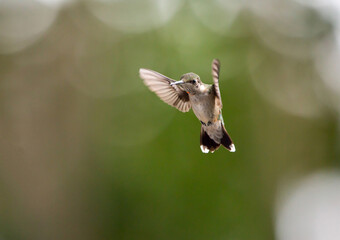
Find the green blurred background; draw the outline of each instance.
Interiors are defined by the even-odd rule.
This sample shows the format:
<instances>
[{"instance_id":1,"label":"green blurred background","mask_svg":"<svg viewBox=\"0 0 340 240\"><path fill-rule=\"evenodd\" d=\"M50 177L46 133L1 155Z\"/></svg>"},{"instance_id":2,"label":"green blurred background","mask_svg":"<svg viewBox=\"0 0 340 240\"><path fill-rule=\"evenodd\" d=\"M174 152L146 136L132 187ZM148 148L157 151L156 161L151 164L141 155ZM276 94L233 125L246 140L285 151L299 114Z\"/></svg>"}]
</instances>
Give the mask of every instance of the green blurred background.
<instances>
[{"instance_id":1,"label":"green blurred background","mask_svg":"<svg viewBox=\"0 0 340 240\"><path fill-rule=\"evenodd\" d=\"M297 217L284 211L287 202L296 183L312 174L323 171L323 180L335 171L330 182L335 183L336 200L340 197L337 171L339 167L340 55L340 5L337 1L271 0L238 1L102 0L91 1L49 0L2 0L0 4L0 240L29 239L151 239L203 239L225 240L309 239L339 239L336 231L328 238L318 238L318 233L307 237L289 234L298 218L303 222L321 219L310 213L316 208L313 204ZM175 79L187 72L196 72L205 83L211 83L211 62L214 57L221 60L221 87L224 119L228 130L235 143L237 151L233 154L222 148L212 154L203 154L199 146L200 124L192 112L184 114L165 104L144 85L138 74L139 68L149 68ZM319 195L320 189L295 206L299 209ZM326 212L325 225L330 221L326 213L339 212L340 199ZM309 232L314 224L296 231ZM281 221L281 214L288 216L287 221ZM327 202L329 191L322 193ZM334 226L340 226L336 214Z\"/></svg>"}]
</instances>

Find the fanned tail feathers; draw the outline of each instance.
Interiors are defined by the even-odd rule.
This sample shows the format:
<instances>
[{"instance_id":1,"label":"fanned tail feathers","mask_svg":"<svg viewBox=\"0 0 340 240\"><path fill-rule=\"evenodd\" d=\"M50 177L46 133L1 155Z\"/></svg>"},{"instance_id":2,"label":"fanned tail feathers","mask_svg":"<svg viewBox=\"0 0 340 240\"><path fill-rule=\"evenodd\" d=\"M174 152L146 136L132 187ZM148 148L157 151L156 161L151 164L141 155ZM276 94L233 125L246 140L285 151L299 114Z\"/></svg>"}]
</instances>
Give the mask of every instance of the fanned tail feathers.
<instances>
[{"instance_id":1,"label":"fanned tail feathers","mask_svg":"<svg viewBox=\"0 0 340 240\"><path fill-rule=\"evenodd\" d=\"M207 131L209 131L209 127L204 128L203 124L201 127L200 144L201 149L203 153L213 152L219 148L221 144L231 152L235 152L236 150L234 145L223 124L221 122L221 126L218 131L222 131L222 138L219 139L221 143L218 143L213 139L208 135Z\"/></svg>"}]
</instances>

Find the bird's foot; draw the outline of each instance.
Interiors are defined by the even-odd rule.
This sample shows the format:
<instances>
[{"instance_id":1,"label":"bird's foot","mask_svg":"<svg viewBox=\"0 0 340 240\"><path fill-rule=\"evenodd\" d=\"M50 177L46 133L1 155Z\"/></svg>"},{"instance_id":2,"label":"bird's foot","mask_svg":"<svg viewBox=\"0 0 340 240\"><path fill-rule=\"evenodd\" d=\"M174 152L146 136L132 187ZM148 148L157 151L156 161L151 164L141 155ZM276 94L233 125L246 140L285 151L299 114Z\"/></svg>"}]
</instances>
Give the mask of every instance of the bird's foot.
<instances>
[{"instance_id":1,"label":"bird's foot","mask_svg":"<svg viewBox=\"0 0 340 240\"><path fill-rule=\"evenodd\" d=\"M210 122L209 120L207 123L205 123L202 121L200 121L202 125L207 126L213 125L212 124L211 120Z\"/></svg>"}]
</instances>

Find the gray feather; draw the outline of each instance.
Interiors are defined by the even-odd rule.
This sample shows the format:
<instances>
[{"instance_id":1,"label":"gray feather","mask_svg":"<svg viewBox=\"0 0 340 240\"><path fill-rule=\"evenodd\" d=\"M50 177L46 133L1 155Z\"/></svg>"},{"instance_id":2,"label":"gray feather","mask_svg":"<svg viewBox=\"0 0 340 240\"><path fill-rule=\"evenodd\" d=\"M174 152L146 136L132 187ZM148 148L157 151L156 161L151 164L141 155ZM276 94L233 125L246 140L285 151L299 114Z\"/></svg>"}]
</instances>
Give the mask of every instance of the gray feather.
<instances>
[{"instance_id":1,"label":"gray feather","mask_svg":"<svg viewBox=\"0 0 340 240\"><path fill-rule=\"evenodd\" d=\"M149 89L155 93L162 100L166 103L174 107L183 112L188 112L191 107L191 103L190 103L188 94L182 89L179 86L173 85L171 87L170 83L175 82L175 80L169 78L159 73L152 70L146 69L141 68L139 71L140 77L144 80L144 84L149 87Z\"/></svg>"},{"instance_id":2,"label":"gray feather","mask_svg":"<svg viewBox=\"0 0 340 240\"><path fill-rule=\"evenodd\" d=\"M220 67L220 63L218 59L214 59L212 63L212 75L214 84L213 84L216 97L217 97L217 103L222 109L222 104L221 95L219 87L219 77Z\"/></svg>"}]
</instances>

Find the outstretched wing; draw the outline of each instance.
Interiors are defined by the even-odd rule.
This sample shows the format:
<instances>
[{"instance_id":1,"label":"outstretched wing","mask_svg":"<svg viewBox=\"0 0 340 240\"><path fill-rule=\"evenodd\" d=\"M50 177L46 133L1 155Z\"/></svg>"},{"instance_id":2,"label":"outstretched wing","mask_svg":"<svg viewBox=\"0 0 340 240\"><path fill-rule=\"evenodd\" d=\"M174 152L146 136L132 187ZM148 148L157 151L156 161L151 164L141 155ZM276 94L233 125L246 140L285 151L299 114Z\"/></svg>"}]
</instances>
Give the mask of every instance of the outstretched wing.
<instances>
[{"instance_id":1,"label":"outstretched wing","mask_svg":"<svg viewBox=\"0 0 340 240\"><path fill-rule=\"evenodd\" d=\"M222 109L222 104L221 95L219 87L219 79L220 63L218 59L214 59L212 63L212 73L214 85L213 83L214 90L217 98L217 103Z\"/></svg>"},{"instance_id":2,"label":"outstretched wing","mask_svg":"<svg viewBox=\"0 0 340 240\"><path fill-rule=\"evenodd\" d=\"M175 82L175 80L169 78L159 73L152 70L140 68L139 72L140 76L144 81L145 85L148 86L151 91L155 92L157 96L166 103L174 107L183 112L188 112L191 107L188 94L182 89L179 86L175 85L170 86L170 83Z\"/></svg>"}]
</instances>

